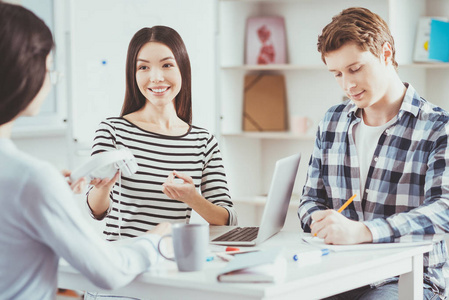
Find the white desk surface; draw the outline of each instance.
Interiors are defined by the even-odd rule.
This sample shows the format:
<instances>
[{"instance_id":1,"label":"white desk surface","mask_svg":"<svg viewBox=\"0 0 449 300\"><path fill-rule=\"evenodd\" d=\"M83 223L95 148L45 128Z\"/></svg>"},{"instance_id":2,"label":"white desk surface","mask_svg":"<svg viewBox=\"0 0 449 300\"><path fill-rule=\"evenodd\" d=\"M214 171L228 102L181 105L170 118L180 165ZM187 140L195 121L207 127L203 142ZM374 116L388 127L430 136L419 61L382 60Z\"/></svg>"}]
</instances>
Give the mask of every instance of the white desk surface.
<instances>
[{"instance_id":1,"label":"white desk surface","mask_svg":"<svg viewBox=\"0 0 449 300\"><path fill-rule=\"evenodd\" d=\"M112 291L103 291L96 287L77 271L65 263L61 263L58 272L58 287L77 290L100 291L117 295L125 295L137 297L143 299L227 299L313 299L322 298L365 285L387 278L400 275L400 299L422 299L423 263L423 254L431 250L432 245L371 251L349 252L334 252L322 258L320 262L306 265L295 263L292 258L294 254L300 251L315 249L301 241L301 232L282 231L256 248L284 247L283 252L288 261L286 281L277 284L247 283L226 283L218 282L216 278L219 271L227 263L217 259L206 263L205 269L197 272L178 272L176 264L170 261L165 261L153 267L151 271L138 276L133 282L122 288ZM211 236L216 236L226 228L211 226Z\"/></svg>"}]
</instances>

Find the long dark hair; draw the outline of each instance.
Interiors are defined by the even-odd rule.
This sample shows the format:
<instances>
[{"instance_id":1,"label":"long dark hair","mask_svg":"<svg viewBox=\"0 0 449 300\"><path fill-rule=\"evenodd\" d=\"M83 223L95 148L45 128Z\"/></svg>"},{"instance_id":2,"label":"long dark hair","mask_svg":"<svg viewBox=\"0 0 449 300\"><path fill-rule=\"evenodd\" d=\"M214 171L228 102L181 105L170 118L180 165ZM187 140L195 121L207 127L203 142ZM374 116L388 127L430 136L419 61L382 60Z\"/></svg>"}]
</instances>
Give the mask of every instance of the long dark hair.
<instances>
[{"instance_id":1,"label":"long dark hair","mask_svg":"<svg viewBox=\"0 0 449 300\"><path fill-rule=\"evenodd\" d=\"M54 45L53 38L51 32L44 22L33 13L25 8L20 6L4 3L0 1L0 125L7 123L12 120L30 104L42 87L47 72L46 59Z\"/></svg>"},{"instance_id":2,"label":"long dark hair","mask_svg":"<svg viewBox=\"0 0 449 300\"><path fill-rule=\"evenodd\" d=\"M129 44L126 63L126 89L124 102L122 107L121 116L137 111L145 105L146 99L139 90L136 80L136 64L137 56L142 46L149 42L157 42L166 45L173 53L181 74L182 80L181 89L175 99L175 107L178 117L187 123L191 125L192 115L191 92L191 70L189 57L183 41L179 34L172 28L164 26L155 26L150 28L142 28L134 35Z\"/></svg>"}]
</instances>

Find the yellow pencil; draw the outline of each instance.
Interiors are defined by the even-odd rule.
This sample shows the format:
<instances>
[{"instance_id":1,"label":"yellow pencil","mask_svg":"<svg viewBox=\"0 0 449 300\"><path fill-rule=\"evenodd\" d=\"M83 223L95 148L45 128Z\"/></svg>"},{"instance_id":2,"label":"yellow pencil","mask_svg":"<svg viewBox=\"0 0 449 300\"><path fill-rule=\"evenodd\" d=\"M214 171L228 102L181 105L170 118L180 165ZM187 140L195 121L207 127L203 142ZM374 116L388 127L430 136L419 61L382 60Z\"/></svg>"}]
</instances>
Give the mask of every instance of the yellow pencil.
<instances>
[{"instance_id":1,"label":"yellow pencil","mask_svg":"<svg viewBox=\"0 0 449 300\"><path fill-rule=\"evenodd\" d=\"M339 208L337 212L340 213L352 202L357 195L355 194L345 202L343 206Z\"/></svg>"}]
</instances>

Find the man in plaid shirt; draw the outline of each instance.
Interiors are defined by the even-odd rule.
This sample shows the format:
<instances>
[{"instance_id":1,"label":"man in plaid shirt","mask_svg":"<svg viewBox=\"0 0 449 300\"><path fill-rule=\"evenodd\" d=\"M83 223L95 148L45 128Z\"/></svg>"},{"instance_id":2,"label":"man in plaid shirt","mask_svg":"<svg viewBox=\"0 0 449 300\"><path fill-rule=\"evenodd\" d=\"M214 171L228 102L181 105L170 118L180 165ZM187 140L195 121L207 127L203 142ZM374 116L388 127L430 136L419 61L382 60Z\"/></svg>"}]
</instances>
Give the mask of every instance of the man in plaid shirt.
<instances>
[{"instance_id":1,"label":"man in plaid shirt","mask_svg":"<svg viewBox=\"0 0 449 300\"><path fill-rule=\"evenodd\" d=\"M327 244L345 244L393 242L406 235L423 235L449 232L449 152L448 148L449 114L420 97L411 85L400 81L396 68L394 41L386 23L379 16L364 8L350 8L344 10L325 27L318 39L318 48L324 62L350 100L329 109L320 123L298 212L302 227L305 231L324 239ZM446 289L444 274L448 272L446 243L442 241L435 244L432 251L424 256L424 299L434 299L445 296ZM335 296L334 299L398 299L397 277ZM358 194L353 202L340 214L335 210L341 207L353 194Z\"/></svg>"}]
</instances>

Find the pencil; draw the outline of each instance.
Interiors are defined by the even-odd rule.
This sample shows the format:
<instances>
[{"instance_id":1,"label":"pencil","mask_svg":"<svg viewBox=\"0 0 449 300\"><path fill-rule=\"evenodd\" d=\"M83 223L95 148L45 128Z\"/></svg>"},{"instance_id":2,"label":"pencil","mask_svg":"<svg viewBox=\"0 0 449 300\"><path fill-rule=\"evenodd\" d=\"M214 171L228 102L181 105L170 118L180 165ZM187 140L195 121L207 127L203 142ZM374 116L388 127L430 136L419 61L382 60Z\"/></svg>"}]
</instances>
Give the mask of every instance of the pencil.
<instances>
[{"instance_id":1,"label":"pencil","mask_svg":"<svg viewBox=\"0 0 449 300\"><path fill-rule=\"evenodd\" d=\"M351 203L352 203L352 202L357 195L355 194L347 200L342 207L339 208L337 212L340 213Z\"/></svg>"}]
</instances>

